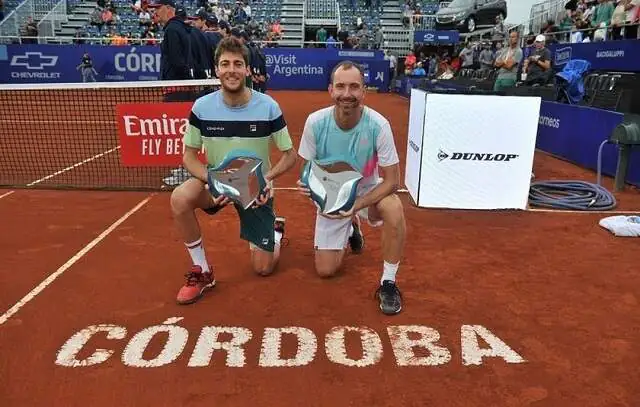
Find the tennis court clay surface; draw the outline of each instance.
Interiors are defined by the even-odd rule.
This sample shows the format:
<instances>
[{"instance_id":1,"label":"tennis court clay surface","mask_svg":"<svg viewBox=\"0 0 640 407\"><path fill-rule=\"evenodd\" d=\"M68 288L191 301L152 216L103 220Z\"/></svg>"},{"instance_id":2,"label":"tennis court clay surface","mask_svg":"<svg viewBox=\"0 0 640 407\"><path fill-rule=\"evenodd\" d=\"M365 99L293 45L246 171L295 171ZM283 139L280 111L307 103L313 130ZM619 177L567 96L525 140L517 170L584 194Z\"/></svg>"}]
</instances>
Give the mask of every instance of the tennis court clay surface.
<instances>
[{"instance_id":1,"label":"tennis court clay surface","mask_svg":"<svg viewBox=\"0 0 640 407\"><path fill-rule=\"evenodd\" d=\"M213 217L201 216L208 256L215 269L218 286L194 306L177 306L174 298L188 268L188 256L172 225L168 193L20 190L0 190L0 212L2 219L0 289L0 406L514 406L636 406L640 404L639 342L640 336L638 240L615 238L596 224L607 213L495 212L428 210L415 208L403 193L408 226L408 241L397 279L404 296L404 312L391 318L381 314L373 297L381 272L380 231L364 227L368 247L361 256L348 255L343 272L335 279L321 280L313 271L313 206L290 190L276 191L276 209L287 221L288 246L284 248L278 271L268 278L256 277L250 269L247 243L240 240L238 222L232 209ZM325 93L273 92L284 111L297 147L306 115L330 102ZM404 157L409 103L393 95L368 95L368 103L391 119L401 156ZM581 179L594 182L595 174L538 152L534 166L537 179ZM629 188L617 196L620 210L636 211L640 206L639 191ZM298 167L277 186L293 187Z\"/></svg>"}]
</instances>

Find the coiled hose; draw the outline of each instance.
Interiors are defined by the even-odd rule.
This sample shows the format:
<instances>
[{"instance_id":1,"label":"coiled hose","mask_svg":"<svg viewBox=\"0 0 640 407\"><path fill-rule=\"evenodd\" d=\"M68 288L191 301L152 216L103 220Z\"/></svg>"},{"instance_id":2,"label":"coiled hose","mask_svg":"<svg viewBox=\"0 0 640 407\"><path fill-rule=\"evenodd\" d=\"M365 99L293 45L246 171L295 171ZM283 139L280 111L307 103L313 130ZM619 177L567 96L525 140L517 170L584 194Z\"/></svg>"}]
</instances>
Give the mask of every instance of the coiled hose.
<instances>
[{"instance_id":1,"label":"coiled hose","mask_svg":"<svg viewBox=\"0 0 640 407\"><path fill-rule=\"evenodd\" d=\"M615 198L610 192L600 185L601 177L601 155L603 146L609 142L605 140L599 147L598 155L597 184L594 184L582 181L555 181L535 182L531 183L529 194L529 202L532 206L556 209L590 211L601 211L612 210L617 206L617 202Z\"/></svg>"}]
</instances>

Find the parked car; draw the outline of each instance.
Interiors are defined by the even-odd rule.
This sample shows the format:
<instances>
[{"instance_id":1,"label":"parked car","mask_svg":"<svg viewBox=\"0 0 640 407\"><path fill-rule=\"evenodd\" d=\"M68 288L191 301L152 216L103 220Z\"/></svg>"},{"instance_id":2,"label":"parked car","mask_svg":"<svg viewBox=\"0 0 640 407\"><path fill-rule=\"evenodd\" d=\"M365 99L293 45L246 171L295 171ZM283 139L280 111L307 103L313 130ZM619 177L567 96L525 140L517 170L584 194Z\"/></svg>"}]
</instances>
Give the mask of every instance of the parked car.
<instances>
[{"instance_id":1,"label":"parked car","mask_svg":"<svg viewBox=\"0 0 640 407\"><path fill-rule=\"evenodd\" d=\"M436 30L456 30L462 32L473 32L479 26L492 26L496 24L496 16L501 15L505 20L507 16L507 7L506 0L453 0L447 7L439 10L436 14Z\"/></svg>"}]
</instances>

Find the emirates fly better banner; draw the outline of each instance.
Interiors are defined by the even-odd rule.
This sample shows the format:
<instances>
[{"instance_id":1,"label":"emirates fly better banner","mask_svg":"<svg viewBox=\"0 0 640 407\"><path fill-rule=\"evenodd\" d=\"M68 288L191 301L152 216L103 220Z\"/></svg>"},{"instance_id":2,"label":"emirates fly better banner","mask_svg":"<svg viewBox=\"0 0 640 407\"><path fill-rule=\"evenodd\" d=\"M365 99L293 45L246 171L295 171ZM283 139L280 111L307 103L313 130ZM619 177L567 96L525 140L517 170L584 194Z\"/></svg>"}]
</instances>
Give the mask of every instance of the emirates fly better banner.
<instances>
[{"instance_id":1,"label":"emirates fly better banner","mask_svg":"<svg viewBox=\"0 0 640 407\"><path fill-rule=\"evenodd\" d=\"M120 104L116 106L117 126L121 149L121 160L123 165L135 167L148 166L177 166L181 164L184 151L183 136L188 126L188 119L193 102L183 103L152 103ZM200 158L204 160L202 153Z\"/></svg>"}]
</instances>

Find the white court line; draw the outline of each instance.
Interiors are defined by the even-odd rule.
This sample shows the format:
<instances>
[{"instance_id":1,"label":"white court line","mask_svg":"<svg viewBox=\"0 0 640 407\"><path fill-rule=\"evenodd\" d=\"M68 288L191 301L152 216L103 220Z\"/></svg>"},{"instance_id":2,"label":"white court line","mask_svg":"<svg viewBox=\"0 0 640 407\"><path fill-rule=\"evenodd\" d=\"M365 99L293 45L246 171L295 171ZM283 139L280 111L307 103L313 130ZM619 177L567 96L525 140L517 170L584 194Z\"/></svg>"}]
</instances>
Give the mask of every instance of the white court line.
<instances>
[{"instance_id":1,"label":"white court line","mask_svg":"<svg viewBox=\"0 0 640 407\"><path fill-rule=\"evenodd\" d=\"M10 195L14 193L16 191L11 190L13 191L9 191L1 195L0 194L0 199L1 199Z\"/></svg>"},{"instance_id":2,"label":"white court line","mask_svg":"<svg viewBox=\"0 0 640 407\"><path fill-rule=\"evenodd\" d=\"M144 206L156 194L152 194L140 202L116 221L93 240L78 252L59 268L13 306L0 317L0 325L4 324L7 320L15 314L25 305L32 300L48 286L85 255L120 225L128 218Z\"/></svg>"},{"instance_id":3,"label":"white court line","mask_svg":"<svg viewBox=\"0 0 640 407\"><path fill-rule=\"evenodd\" d=\"M56 176L68 171L85 164L94 160L102 157L114 151L118 150L121 146L119 145L111 149L88 158L82 161L65 168L54 173L46 176L42 178L27 184L27 188L45 181Z\"/></svg>"}]
</instances>

